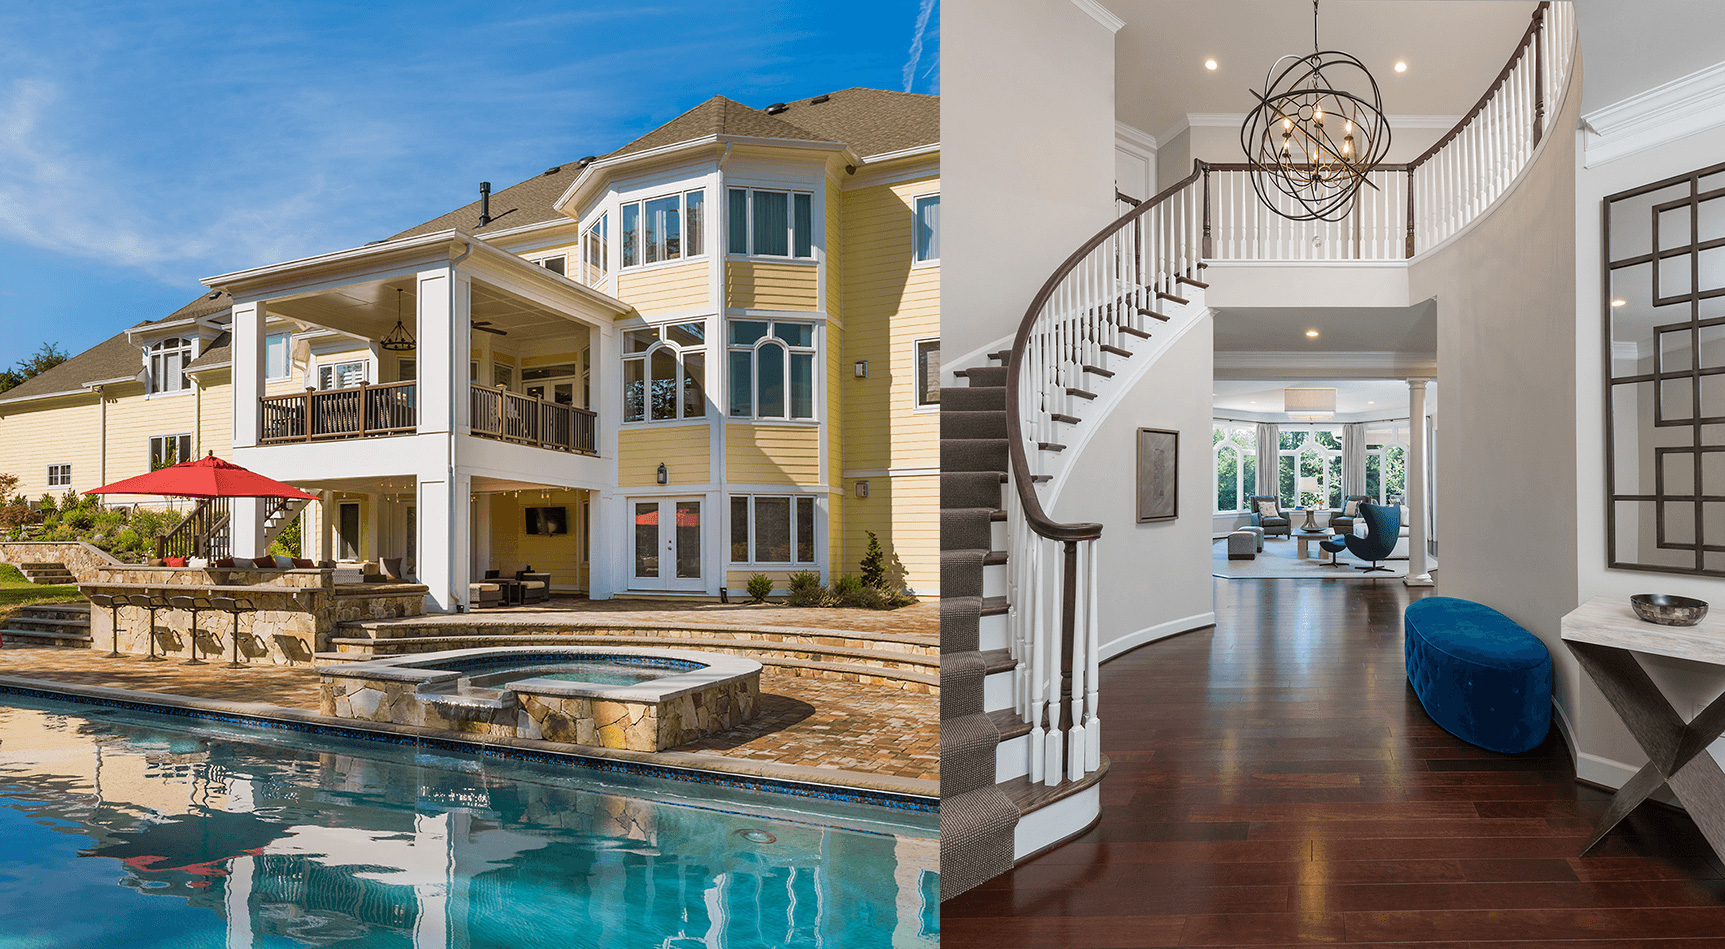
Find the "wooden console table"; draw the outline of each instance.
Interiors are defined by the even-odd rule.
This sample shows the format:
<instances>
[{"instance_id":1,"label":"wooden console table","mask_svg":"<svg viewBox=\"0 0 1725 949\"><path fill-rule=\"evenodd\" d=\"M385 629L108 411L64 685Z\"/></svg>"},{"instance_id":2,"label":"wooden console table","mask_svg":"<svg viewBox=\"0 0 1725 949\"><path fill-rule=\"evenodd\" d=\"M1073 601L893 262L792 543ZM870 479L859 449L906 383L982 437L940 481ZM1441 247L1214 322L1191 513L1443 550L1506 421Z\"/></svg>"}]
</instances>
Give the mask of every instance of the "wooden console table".
<instances>
[{"instance_id":1,"label":"wooden console table","mask_svg":"<svg viewBox=\"0 0 1725 949\"><path fill-rule=\"evenodd\" d=\"M1589 852L1639 804L1668 783L1717 854L1725 856L1725 775L1707 747L1725 731L1725 694L1687 722L1676 712L1636 658L1635 653L1669 657L1720 666L1725 672L1725 617L1713 612L1695 627L1667 627L1645 622L1635 615L1627 598L1594 597L1562 619L1562 637L1651 760L1618 791L1582 853Z\"/></svg>"}]
</instances>

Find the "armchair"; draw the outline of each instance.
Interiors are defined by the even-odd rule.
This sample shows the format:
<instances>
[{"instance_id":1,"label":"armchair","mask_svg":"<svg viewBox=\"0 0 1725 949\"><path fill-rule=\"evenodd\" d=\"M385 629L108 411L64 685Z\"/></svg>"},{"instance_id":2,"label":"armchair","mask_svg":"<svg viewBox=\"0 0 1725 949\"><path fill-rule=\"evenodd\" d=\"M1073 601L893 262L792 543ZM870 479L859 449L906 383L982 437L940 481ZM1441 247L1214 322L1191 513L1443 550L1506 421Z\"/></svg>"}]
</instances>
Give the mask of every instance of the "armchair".
<instances>
[{"instance_id":1,"label":"armchair","mask_svg":"<svg viewBox=\"0 0 1725 949\"><path fill-rule=\"evenodd\" d=\"M1291 536L1291 522L1287 514L1280 510L1278 499L1272 496L1252 496L1251 526L1263 528L1266 536L1273 536L1279 534L1283 536ZM1270 515L1265 515L1262 508L1268 504L1275 513Z\"/></svg>"},{"instance_id":2,"label":"armchair","mask_svg":"<svg viewBox=\"0 0 1725 949\"><path fill-rule=\"evenodd\" d=\"M1372 500L1369 496L1351 495L1343 498L1343 505L1341 509L1331 514L1328 523L1328 529L1333 533L1353 533L1360 505Z\"/></svg>"},{"instance_id":3,"label":"armchair","mask_svg":"<svg viewBox=\"0 0 1725 949\"><path fill-rule=\"evenodd\" d=\"M1381 560L1387 559L1399 540L1402 512L1399 505L1379 505L1369 501L1362 502L1360 510L1369 532L1364 538L1349 533L1342 536L1348 551L1360 560L1369 561L1371 565L1356 568L1369 572L1377 571L1390 572L1390 568L1379 564Z\"/></svg>"}]
</instances>

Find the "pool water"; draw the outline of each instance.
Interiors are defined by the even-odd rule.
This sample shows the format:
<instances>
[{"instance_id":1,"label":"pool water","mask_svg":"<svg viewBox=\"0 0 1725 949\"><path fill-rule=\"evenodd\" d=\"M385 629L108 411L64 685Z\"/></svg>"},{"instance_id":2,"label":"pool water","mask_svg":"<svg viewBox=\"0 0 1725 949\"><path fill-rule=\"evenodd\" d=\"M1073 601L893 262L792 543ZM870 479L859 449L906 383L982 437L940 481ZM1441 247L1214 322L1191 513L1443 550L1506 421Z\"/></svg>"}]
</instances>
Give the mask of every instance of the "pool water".
<instances>
[{"instance_id":1,"label":"pool water","mask_svg":"<svg viewBox=\"0 0 1725 949\"><path fill-rule=\"evenodd\" d=\"M440 663L433 668L485 676L488 680L496 681L501 673L520 672L535 677L618 686L632 685L700 668L698 663L652 658L603 659L587 657L575 658L549 657L541 660L505 655Z\"/></svg>"},{"instance_id":2,"label":"pool water","mask_svg":"<svg viewBox=\"0 0 1725 949\"><path fill-rule=\"evenodd\" d=\"M934 946L938 944L937 821L931 816L548 765L416 751L414 746L336 739L7 696L0 708L0 946L183 949L262 947L604 947L653 949Z\"/></svg>"}]
</instances>

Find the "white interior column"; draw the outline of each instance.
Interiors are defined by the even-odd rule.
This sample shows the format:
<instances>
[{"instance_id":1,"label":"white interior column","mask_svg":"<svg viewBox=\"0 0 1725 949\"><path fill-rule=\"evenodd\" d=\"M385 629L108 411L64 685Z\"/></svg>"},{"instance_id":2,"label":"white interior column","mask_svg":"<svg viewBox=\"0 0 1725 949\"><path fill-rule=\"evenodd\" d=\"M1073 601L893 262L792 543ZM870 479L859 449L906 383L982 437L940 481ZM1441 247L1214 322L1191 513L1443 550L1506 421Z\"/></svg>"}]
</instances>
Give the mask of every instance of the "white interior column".
<instances>
[{"instance_id":1,"label":"white interior column","mask_svg":"<svg viewBox=\"0 0 1725 949\"><path fill-rule=\"evenodd\" d=\"M1410 416L1409 447L1406 472L1409 562L1405 584L1410 587L1428 587L1434 584L1427 568L1427 486L1425 482L1428 429L1425 404L1429 379L1408 379Z\"/></svg>"}]
</instances>

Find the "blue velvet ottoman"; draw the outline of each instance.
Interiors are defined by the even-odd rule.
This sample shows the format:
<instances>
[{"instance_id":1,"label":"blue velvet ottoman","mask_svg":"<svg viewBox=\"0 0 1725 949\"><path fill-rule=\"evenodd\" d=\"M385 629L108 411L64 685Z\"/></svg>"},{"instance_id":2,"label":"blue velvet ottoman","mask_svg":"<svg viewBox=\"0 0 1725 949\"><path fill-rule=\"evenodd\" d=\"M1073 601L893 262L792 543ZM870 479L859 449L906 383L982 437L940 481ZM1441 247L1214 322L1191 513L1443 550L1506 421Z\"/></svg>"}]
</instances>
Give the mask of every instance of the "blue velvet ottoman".
<instances>
[{"instance_id":1,"label":"blue velvet ottoman","mask_svg":"<svg viewBox=\"0 0 1725 949\"><path fill-rule=\"evenodd\" d=\"M1548 649L1541 641L1513 621L1490 607L1454 597L1428 597L1412 603L1405 611L1405 649L1408 680L1429 716L1448 732L1476 746L1503 753L1522 753L1541 745L1549 730L1553 672Z\"/></svg>"}]
</instances>

